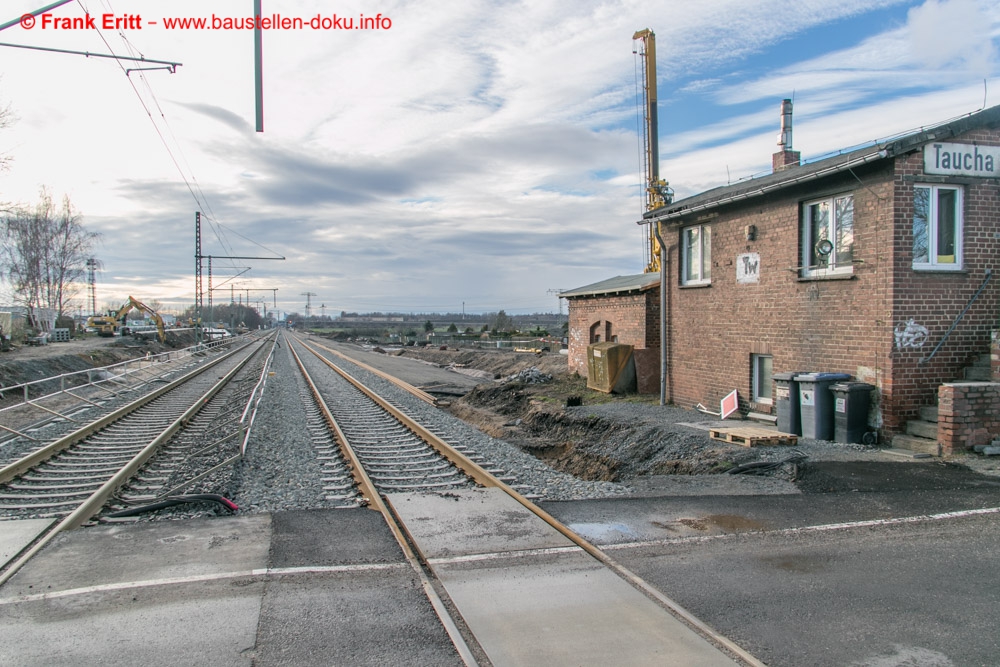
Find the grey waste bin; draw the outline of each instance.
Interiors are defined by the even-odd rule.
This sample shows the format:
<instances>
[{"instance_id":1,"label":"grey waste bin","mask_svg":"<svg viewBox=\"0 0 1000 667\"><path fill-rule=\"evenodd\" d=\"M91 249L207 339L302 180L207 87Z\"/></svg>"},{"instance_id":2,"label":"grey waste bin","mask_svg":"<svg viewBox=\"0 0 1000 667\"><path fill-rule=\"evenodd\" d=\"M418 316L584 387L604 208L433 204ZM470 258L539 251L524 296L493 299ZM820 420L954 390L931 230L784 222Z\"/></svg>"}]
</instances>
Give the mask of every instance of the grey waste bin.
<instances>
[{"instance_id":1,"label":"grey waste bin","mask_svg":"<svg viewBox=\"0 0 1000 667\"><path fill-rule=\"evenodd\" d=\"M774 400L777 420L777 427L780 432L798 435L802 435L801 426L799 396L798 384L795 379L801 372L785 372L773 374L772 378L776 383Z\"/></svg>"},{"instance_id":2,"label":"grey waste bin","mask_svg":"<svg viewBox=\"0 0 1000 667\"><path fill-rule=\"evenodd\" d=\"M870 405L870 394L874 386L866 383L858 382L833 383L829 388L834 398L834 441L842 443L862 443L864 435L868 430L868 416Z\"/></svg>"},{"instance_id":3,"label":"grey waste bin","mask_svg":"<svg viewBox=\"0 0 1000 667\"><path fill-rule=\"evenodd\" d=\"M799 395L802 436L808 438L824 440L832 440L834 433L832 394L829 389L830 385L850 379L850 375L839 373L808 373L799 375L795 378L799 385Z\"/></svg>"}]
</instances>

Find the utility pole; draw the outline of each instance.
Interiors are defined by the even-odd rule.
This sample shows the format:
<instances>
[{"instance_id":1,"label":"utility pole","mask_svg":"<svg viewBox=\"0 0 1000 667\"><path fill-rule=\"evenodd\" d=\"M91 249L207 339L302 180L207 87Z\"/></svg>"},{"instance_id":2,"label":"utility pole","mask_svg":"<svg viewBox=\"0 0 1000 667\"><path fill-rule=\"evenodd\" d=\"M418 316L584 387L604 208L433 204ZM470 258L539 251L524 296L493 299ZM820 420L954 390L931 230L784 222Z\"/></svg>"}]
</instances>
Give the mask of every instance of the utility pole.
<instances>
[{"instance_id":1,"label":"utility pole","mask_svg":"<svg viewBox=\"0 0 1000 667\"><path fill-rule=\"evenodd\" d=\"M556 294L558 303L558 311L560 318L562 315L562 297L558 295L567 290L561 289L557 288L558 289L551 289L547 290L547 293L552 294Z\"/></svg>"},{"instance_id":2,"label":"utility pole","mask_svg":"<svg viewBox=\"0 0 1000 667\"><path fill-rule=\"evenodd\" d=\"M264 131L263 124L263 92L262 69L262 27L260 22L260 18L262 14L261 0L254 0L254 15L256 19L255 24L254 36L255 52L254 56L255 70L255 100L256 132L261 133Z\"/></svg>"},{"instance_id":3,"label":"utility pole","mask_svg":"<svg viewBox=\"0 0 1000 667\"><path fill-rule=\"evenodd\" d=\"M88 270L88 277L90 304L90 315L97 315L96 302L96 271L99 267L100 262L95 258L90 258L85 262Z\"/></svg>"},{"instance_id":4,"label":"utility pole","mask_svg":"<svg viewBox=\"0 0 1000 667\"><path fill-rule=\"evenodd\" d=\"M208 259L211 265L211 258L223 259L285 260L285 257L225 256L202 255L201 213L196 211L195 218L195 316L196 344L202 344L202 315L204 308L204 293L202 281L203 265L203 259Z\"/></svg>"},{"instance_id":5,"label":"utility pole","mask_svg":"<svg viewBox=\"0 0 1000 667\"><path fill-rule=\"evenodd\" d=\"M305 316L307 320L310 316L311 302L311 297L317 296L317 293L307 292L299 294L307 297L307 302L305 308Z\"/></svg>"}]
</instances>

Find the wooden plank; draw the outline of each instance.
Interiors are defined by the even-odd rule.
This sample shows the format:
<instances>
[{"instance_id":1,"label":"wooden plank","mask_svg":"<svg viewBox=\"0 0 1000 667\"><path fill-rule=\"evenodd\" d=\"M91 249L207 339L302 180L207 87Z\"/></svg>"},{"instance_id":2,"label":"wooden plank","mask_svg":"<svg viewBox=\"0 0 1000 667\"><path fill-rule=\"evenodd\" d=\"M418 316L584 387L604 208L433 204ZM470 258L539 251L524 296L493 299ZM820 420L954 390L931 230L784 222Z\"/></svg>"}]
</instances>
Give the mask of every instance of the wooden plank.
<instances>
[{"instance_id":1,"label":"wooden plank","mask_svg":"<svg viewBox=\"0 0 1000 667\"><path fill-rule=\"evenodd\" d=\"M783 433L757 427L731 427L733 428L710 429L710 438L747 447L762 446L793 446L797 444L797 435Z\"/></svg>"}]
</instances>

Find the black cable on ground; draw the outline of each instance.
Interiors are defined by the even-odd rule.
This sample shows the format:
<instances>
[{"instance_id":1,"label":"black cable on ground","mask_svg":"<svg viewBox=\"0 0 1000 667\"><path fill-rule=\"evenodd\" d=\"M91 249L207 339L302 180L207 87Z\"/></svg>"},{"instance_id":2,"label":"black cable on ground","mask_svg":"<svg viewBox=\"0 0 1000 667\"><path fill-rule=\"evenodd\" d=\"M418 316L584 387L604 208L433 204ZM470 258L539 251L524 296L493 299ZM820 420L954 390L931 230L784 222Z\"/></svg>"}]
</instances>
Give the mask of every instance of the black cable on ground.
<instances>
[{"instance_id":1,"label":"black cable on ground","mask_svg":"<svg viewBox=\"0 0 1000 667\"><path fill-rule=\"evenodd\" d=\"M231 512L237 511L239 506L219 494L187 494L189 495L170 496L161 501L149 504L122 510L105 515L106 518L119 518L133 516L165 508L188 503L208 501L220 504Z\"/></svg>"},{"instance_id":2,"label":"black cable on ground","mask_svg":"<svg viewBox=\"0 0 1000 667\"><path fill-rule=\"evenodd\" d=\"M762 474L777 469L786 464L790 464L797 465L804 462L809 456L797 449L791 451L792 455L782 460L776 461L761 461L742 464L729 469L726 474Z\"/></svg>"}]
</instances>

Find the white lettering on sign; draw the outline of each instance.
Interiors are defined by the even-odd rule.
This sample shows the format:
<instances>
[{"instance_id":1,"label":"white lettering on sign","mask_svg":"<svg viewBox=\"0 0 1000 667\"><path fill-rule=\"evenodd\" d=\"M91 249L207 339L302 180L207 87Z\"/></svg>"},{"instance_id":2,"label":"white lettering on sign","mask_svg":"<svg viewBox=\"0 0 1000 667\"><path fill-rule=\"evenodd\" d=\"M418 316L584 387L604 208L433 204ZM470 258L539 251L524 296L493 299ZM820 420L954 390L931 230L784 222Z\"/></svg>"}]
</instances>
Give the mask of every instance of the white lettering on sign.
<instances>
[{"instance_id":1,"label":"white lettering on sign","mask_svg":"<svg viewBox=\"0 0 1000 667\"><path fill-rule=\"evenodd\" d=\"M757 253L746 253L737 256L736 261L736 277L738 283L743 284L758 283L760 276L760 255Z\"/></svg>"},{"instance_id":2,"label":"white lettering on sign","mask_svg":"<svg viewBox=\"0 0 1000 667\"><path fill-rule=\"evenodd\" d=\"M1000 147L947 143L933 143L924 146L924 172L928 174L955 175L987 177L994 177L998 175L997 169L1000 164Z\"/></svg>"}]
</instances>

